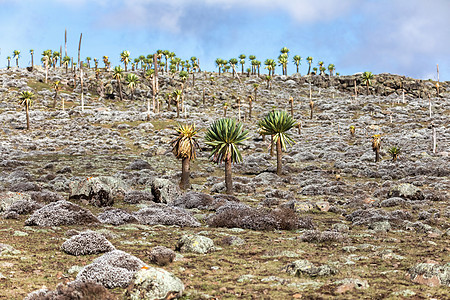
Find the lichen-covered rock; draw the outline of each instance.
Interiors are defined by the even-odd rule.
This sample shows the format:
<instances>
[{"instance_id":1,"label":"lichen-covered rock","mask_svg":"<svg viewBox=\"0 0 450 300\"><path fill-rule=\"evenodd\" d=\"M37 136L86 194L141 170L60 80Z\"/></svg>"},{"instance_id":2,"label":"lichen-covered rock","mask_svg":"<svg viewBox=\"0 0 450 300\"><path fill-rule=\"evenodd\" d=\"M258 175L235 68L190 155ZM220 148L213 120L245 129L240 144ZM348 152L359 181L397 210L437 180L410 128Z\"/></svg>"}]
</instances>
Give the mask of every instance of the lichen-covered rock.
<instances>
[{"instance_id":1,"label":"lichen-covered rock","mask_svg":"<svg viewBox=\"0 0 450 300\"><path fill-rule=\"evenodd\" d=\"M5 212L5 213L14 212L20 215L28 214L34 211L43 207L43 205L34 201L30 200L18 200L13 203Z\"/></svg>"},{"instance_id":2,"label":"lichen-covered rock","mask_svg":"<svg viewBox=\"0 0 450 300\"><path fill-rule=\"evenodd\" d=\"M177 243L176 250L182 252L189 252L193 253L204 254L215 251L214 243L212 239L199 235L183 235Z\"/></svg>"},{"instance_id":3,"label":"lichen-covered rock","mask_svg":"<svg viewBox=\"0 0 450 300\"><path fill-rule=\"evenodd\" d=\"M181 280L171 273L163 269L151 267L145 267L134 274L130 286L127 288L126 297L133 300L175 299L182 296L184 289L184 285Z\"/></svg>"},{"instance_id":4,"label":"lichen-covered rock","mask_svg":"<svg viewBox=\"0 0 450 300\"><path fill-rule=\"evenodd\" d=\"M226 236L221 239L221 243L222 245L233 246L240 246L245 244L246 243L244 239L240 238L241 237L230 235L232 236Z\"/></svg>"},{"instance_id":5,"label":"lichen-covered rock","mask_svg":"<svg viewBox=\"0 0 450 300\"><path fill-rule=\"evenodd\" d=\"M25 200L30 201L31 199L30 195L21 193L14 192L10 192L8 191L9 192L0 193L0 212L3 211L7 210L14 202L21 200Z\"/></svg>"},{"instance_id":6,"label":"lichen-covered rock","mask_svg":"<svg viewBox=\"0 0 450 300\"><path fill-rule=\"evenodd\" d=\"M414 282L427 285L433 287L442 285L450 287L450 262L444 265L440 265L434 262L428 263L420 263L409 269L407 274L407 278Z\"/></svg>"},{"instance_id":7,"label":"lichen-covered rock","mask_svg":"<svg viewBox=\"0 0 450 300\"><path fill-rule=\"evenodd\" d=\"M98 177L92 177L71 181L69 184L70 193L69 194L69 199L84 199L88 200L90 204L100 207L111 206L115 200L123 200L125 193L130 189L121 179L109 176L100 176Z\"/></svg>"},{"instance_id":8,"label":"lichen-covered rock","mask_svg":"<svg viewBox=\"0 0 450 300\"><path fill-rule=\"evenodd\" d=\"M102 234L89 230L73 236L64 242L61 247L61 250L69 254L77 256L81 255L85 255L96 254L115 250L115 248Z\"/></svg>"},{"instance_id":9,"label":"lichen-covered rock","mask_svg":"<svg viewBox=\"0 0 450 300\"><path fill-rule=\"evenodd\" d=\"M388 193L388 197L399 197L411 200L422 200L425 198L423 192L417 187L411 184L407 183L403 183L393 187Z\"/></svg>"},{"instance_id":10,"label":"lichen-covered rock","mask_svg":"<svg viewBox=\"0 0 450 300\"><path fill-rule=\"evenodd\" d=\"M146 265L146 264L136 257L120 250L114 250L104 254L96 259L90 264L84 267L77 275L75 281L88 282L93 282L102 285L107 288L126 287L130 284L134 274L139 270Z\"/></svg>"},{"instance_id":11,"label":"lichen-covered rock","mask_svg":"<svg viewBox=\"0 0 450 300\"><path fill-rule=\"evenodd\" d=\"M97 216L100 222L106 224L117 225L121 225L129 223L137 223L138 221L135 216L134 216L130 213L124 210L116 208L108 208L102 213Z\"/></svg>"},{"instance_id":12,"label":"lichen-covered rock","mask_svg":"<svg viewBox=\"0 0 450 300\"><path fill-rule=\"evenodd\" d=\"M170 204L182 194L178 184L176 184L167 179L155 178L152 183L151 187L152 193L155 197L154 201L159 203L163 203Z\"/></svg>"},{"instance_id":13,"label":"lichen-covered rock","mask_svg":"<svg viewBox=\"0 0 450 300\"><path fill-rule=\"evenodd\" d=\"M170 207L164 204L156 204L156 203L140 210L134 214L137 219L141 224L150 225L154 225L158 224L165 225L177 225L183 227L199 227L200 223L187 211L183 209L175 207Z\"/></svg>"},{"instance_id":14,"label":"lichen-covered rock","mask_svg":"<svg viewBox=\"0 0 450 300\"><path fill-rule=\"evenodd\" d=\"M151 250L149 255L150 261L151 262L156 264L160 266L163 266L173 262L176 256L176 253L172 250L168 248L161 246L157 246L152 249Z\"/></svg>"},{"instance_id":15,"label":"lichen-covered rock","mask_svg":"<svg viewBox=\"0 0 450 300\"><path fill-rule=\"evenodd\" d=\"M289 264L285 267L285 271L289 274L293 276L300 276L306 274L312 277L323 276L327 276L332 275L338 273L337 269L331 266L327 265L322 265L318 267L314 265L314 264L307 260L298 260Z\"/></svg>"},{"instance_id":16,"label":"lichen-covered rock","mask_svg":"<svg viewBox=\"0 0 450 300\"><path fill-rule=\"evenodd\" d=\"M368 228L377 232L386 232L391 230L391 226L389 222L390 221L380 221L378 222L374 222L370 224L369 224Z\"/></svg>"},{"instance_id":17,"label":"lichen-covered rock","mask_svg":"<svg viewBox=\"0 0 450 300\"><path fill-rule=\"evenodd\" d=\"M37 210L25 221L25 225L48 226L75 225L84 225L96 223L99 223L99 221L90 211L79 206L71 202L62 200L63 201L54 202L47 205Z\"/></svg>"}]
</instances>

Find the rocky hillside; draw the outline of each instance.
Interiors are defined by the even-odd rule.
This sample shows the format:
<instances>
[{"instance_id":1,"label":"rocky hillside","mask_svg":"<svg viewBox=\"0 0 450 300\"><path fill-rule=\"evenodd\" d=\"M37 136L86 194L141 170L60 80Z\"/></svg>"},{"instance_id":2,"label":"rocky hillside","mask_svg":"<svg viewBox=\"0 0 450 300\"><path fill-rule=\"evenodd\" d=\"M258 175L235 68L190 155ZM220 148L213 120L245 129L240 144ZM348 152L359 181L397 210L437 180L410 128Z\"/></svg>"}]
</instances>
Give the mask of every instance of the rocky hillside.
<instances>
[{"instance_id":1,"label":"rocky hillside","mask_svg":"<svg viewBox=\"0 0 450 300\"><path fill-rule=\"evenodd\" d=\"M159 298L181 297L185 299L322 299L447 298L450 286L449 238L450 234L450 159L448 155L450 144L450 87L448 82L439 83L439 96L434 82L387 74L376 75L368 94L359 76L324 77L276 76L268 82L264 77L203 72L191 74L184 84L179 75L159 74L158 111L147 113L147 104L152 105L152 83L138 71L139 81L134 92L122 81L123 101L119 101L119 88L110 71L84 70L83 93L79 75L61 69L50 70L46 84L44 70L38 66L31 72L25 69L0 70L0 210L2 214L0 236L0 298L22 299L32 291L47 287L30 295L30 299L80 292L87 297L91 293L103 294L105 299L128 298L144 293ZM233 165L234 196L225 195L223 165L215 165L209 159L210 150L203 140L209 124L225 115L241 120L251 136L241 147L244 162ZM291 112L299 125L289 132L296 143L283 152L283 175L276 175L276 161L269 151L270 139L259 136L257 121L274 108ZM191 163L191 189L182 192L178 186L182 164L171 152L170 142L175 136L174 126L178 123L195 123L200 130L198 159ZM18 99L21 91L31 91L35 94L30 111L30 130L26 130L26 114ZM377 133L381 138L381 161L376 162L371 139ZM185 94L178 119L173 90L183 88ZM401 149L398 159L393 161L389 150L395 146ZM433 153L433 131L436 136L436 149ZM249 97L253 97L251 115ZM58 80L60 89L53 88Z\"/></svg>"}]
</instances>

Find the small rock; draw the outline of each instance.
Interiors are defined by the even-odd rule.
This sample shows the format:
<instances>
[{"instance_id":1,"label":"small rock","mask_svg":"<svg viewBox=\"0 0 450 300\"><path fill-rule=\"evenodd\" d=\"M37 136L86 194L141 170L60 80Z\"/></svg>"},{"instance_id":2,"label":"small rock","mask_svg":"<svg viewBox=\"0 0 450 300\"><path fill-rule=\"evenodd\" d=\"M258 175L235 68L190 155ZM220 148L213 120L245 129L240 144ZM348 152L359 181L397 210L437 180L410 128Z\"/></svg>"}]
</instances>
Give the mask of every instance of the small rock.
<instances>
[{"instance_id":1,"label":"small rock","mask_svg":"<svg viewBox=\"0 0 450 300\"><path fill-rule=\"evenodd\" d=\"M329 202L325 201L320 201L316 202L316 207L321 211L325 212L329 211L330 207L330 206Z\"/></svg>"},{"instance_id":2,"label":"small rock","mask_svg":"<svg viewBox=\"0 0 450 300\"><path fill-rule=\"evenodd\" d=\"M288 264L285 268L286 272L293 276L301 276L302 274L306 274L312 277L321 276L327 276L338 273L337 269L331 266L327 265L322 265L317 267L308 260L298 260Z\"/></svg>"},{"instance_id":3,"label":"small rock","mask_svg":"<svg viewBox=\"0 0 450 300\"><path fill-rule=\"evenodd\" d=\"M202 236L198 235L183 235L177 244L176 249L181 252L189 252L201 254L205 254L209 252L215 251L215 248L213 240L207 237Z\"/></svg>"},{"instance_id":4,"label":"small rock","mask_svg":"<svg viewBox=\"0 0 450 300\"><path fill-rule=\"evenodd\" d=\"M432 287L443 285L450 287L450 262L444 265L440 265L435 262L428 262L426 263L420 263L409 269L407 274L407 278L414 282Z\"/></svg>"},{"instance_id":5,"label":"small rock","mask_svg":"<svg viewBox=\"0 0 450 300\"><path fill-rule=\"evenodd\" d=\"M150 262L154 263L160 266L164 266L168 264L173 262L176 256L176 253L172 250L168 248L162 246L158 246L153 248L150 252Z\"/></svg>"},{"instance_id":6,"label":"small rock","mask_svg":"<svg viewBox=\"0 0 450 300\"><path fill-rule=\"evenodd\" d=\"M369 225L369 229L373 230L377 232L386 232L391 230L391 226L389 222L390 221L382 221L378 222L374 222L370 224Z\"/></svg>"},{"instance_id":7,"label":"small rock","mask_svg":"<svg viewBox=\"0 0 450 300\"><path fill-rule=\"evenodd\" d=\"M184 290L184 286L181 280L171 273L163 269L146 266L134 274L130 284L127 289L126 293L126 297L130 299L142 299L146 300L159 299L175 299L181 297Z\"/></svg>"},{"instance_id":8,"label":"small rock","mask_svg":"<svg viewBox=\"0 0 450 300\"><path fill-rule=\"evenodd\" d=\"M389 191L388 196L389 197L399 197L411 200L422 200L425 198L423 193L420 189L413 185L408 183L404 183L399 185L395 186Z\"/></svg>"}]
</instances>

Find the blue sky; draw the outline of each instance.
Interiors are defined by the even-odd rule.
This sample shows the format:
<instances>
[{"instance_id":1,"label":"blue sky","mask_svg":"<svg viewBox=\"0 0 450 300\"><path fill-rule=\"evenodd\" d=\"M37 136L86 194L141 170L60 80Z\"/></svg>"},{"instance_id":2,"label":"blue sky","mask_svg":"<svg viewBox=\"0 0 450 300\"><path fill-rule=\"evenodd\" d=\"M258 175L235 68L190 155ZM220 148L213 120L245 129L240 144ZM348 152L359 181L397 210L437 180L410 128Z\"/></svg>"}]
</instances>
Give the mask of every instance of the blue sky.
<instances>
[{"instance_id":1,"label":"blue sky","mask_svg":"<svg viewBox=\"0 0 450 300\"><path fill-rule=\"evenodd\" d=\"M303 57L300 73L307 73L306 56L312 56L314 65L323 60L326 66L332 62L342 75L365 71L400 74L416 78L436 78L436 63L440 68L440 81L450 80L450 0L279 0L166 0L162 1L148 0L0 0L0 68L7 65L7 56L12 56L13 50L21 50L20 67L30 64L29 50L33 48L38 55L47 49L57 50L64 45L64 29L68 30L68 56L77 57L78 38L83 33L81 57L100 58L107 54L114 65L119 64L119 55L124 50L129 50L132 57L153 53L158 49L168 49L183 59L188 59L192 56L199 58L202 69L217 70L214 62L216 58L230 59L242 53L255 55L261 62L268 58L276 59L284 46L290 49L289 74L296 69L291 59L295 54Z\"/></svg>"}]
</instances>

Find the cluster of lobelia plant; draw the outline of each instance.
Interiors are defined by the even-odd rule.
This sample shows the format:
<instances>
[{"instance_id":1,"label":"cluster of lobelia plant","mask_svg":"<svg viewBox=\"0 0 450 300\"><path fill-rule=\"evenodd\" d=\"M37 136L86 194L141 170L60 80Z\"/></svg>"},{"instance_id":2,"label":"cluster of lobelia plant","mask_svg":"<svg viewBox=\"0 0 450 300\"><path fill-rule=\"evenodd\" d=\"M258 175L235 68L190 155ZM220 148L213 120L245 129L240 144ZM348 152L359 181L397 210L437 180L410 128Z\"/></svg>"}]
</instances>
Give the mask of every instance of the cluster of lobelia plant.
<instances>
[{"instance_id":1,"label":"cluster of lobelia plant","mask_svg":"<svg viewBox=\"0 0 450 300\"><path fill-rule=\"evenodd\" d=\"M208 129L205 135L205 143L212 147L210 157L212 161L218 164L224 163L225 169L225 185L227 194L233 194L232 173L232 164L242 162L242 155L238 147L248 138L248 130L244 130L242 123L230 118L223 118L213 122ZM282 150L286 150L286 144L292 145L294 141L287 132L298 123L286 111L271 111L262 119L257 123L260 128L259 132L264 135L269 135L273 138L270 147L276 146L277 156L277 174L282 175ZM182 174L180 184L181 189L187 189L190 185L189 181L190 173L189 169L190 161L196 158L196 148L198 148L198 144L196 140L198 132L193 125L178 125L175 129L177 136L171 143L172 147L172 151L177 158L182 160Z\"/></svg>"}]
</instances>

